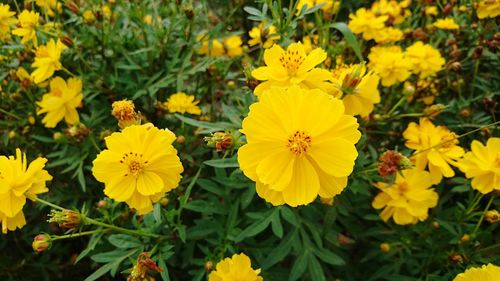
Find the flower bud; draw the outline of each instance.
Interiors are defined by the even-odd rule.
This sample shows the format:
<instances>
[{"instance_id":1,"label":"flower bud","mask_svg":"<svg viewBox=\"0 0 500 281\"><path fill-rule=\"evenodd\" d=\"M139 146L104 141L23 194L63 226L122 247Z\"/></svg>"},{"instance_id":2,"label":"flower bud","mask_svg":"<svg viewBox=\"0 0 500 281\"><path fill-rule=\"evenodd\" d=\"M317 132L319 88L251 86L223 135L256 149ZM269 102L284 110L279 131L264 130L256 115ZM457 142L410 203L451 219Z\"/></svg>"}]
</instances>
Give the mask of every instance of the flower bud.
<instances>
[{"instance_id":1,"label":"flower bud","mask_svg":"<svg viewBox=\"0 0 500 281\"><path fill-rule=\"evenodd\" d=\"M436 116L440 114L444 108L446 108L447 107L441 104L435 104L430 106L429 106L424 109L424 113L427 117L431 118Z\"/></svg>"},{"instance_id":2,"label":"flower bud","mask_svg":"<svg viewBox=\"0 0 500 281\"><path fill-rule=\"evenodd\" d=\"M160 204L160 205L164 207L168 205L169 201L170 200L166 197L162 197L164 198L161 198L159 202Z\"/></svg>"},{"instance_id":3,"label":"flower bud","mask_svg":"<svg viewBox=\"0 0 500 281\"><path fill-rule=\"evenodd\" d=\"M16 137L17 135L18 134L14 131L12 129L10 132L9 130L8 137L10 139L12 139Z\"/></svg>"},{"instance_id":4,"label":"flower bud","mask_svg":"<svg viewBox=\"0 0 500 281\"><path fill-rule=\"evenodd\" d=\"M133 102L125 99L120 101L115 101L112 105L112 114L118 121L118 126L122 129L132 125L140 124L140 119L139 115L135 111L135 106Z\"/></svg>"},{"instance_id":5,"label":"flower bud","mask_svg":"<svg viewBox=\"0 0 500 281\"><path fill-rule=\"evenodd\" d=\"M68 9L74 13L74 14L78 14L79 12L79 8L77 4L75 2L71 1L67 3L67 5Z\"/></svg>"},{"instance_id":6,"label":"flower bud","mask_svg":"<svg viewBox=\"0 0 500 281\"><path fill-rule=\"evenodd\" d=\"M231 134L223 132L216 132L211 135L212 136L206 137L204 139L209 147L214 147L218 152L230 150L234 148L234 138Z\"/></svg>"},{"instance_id":7,"label":"flower bud","mask_svg":"<svg viewBox=\"0 0 500 281\"><path fill-rule=\"evenodd\" d=\"M75 211L65 209L67 210L60 211L52 210L50 216L49 214L50 218L48 221L49 223L54 222L58 224L60 228L68 229L72 229L76 228L80 226L82 222L82 215L79 213Z\"/></svg>"},{"instance_id":8,"label":"flower bud","mask_svg":"<svg viewBox=\"0 0 500 281\"><path fill-rule=\"evenodd\" d=\"M384 253L388 253L391 249L391 248L390 244L386 243L381 243L379 247L380 247L380 251Z\"/></svg>"},{"instance_id":9,"label":"flower bud","mask_svg":"<svg viewBox=\"0 0 500 281\"><path fill-rule=\"evenodd\" d=\"M500 221L500 213L496 210L490 210L486 212L485 216L485 220L492 224Z\"/></svg>"},{"instance_id":10,"label":"flower bud","mask_svg":"<svg viewBox=\"0 0 500 281\"><path fill-rule=\"evenodd\" d=\"M460 242L463 243L470 241L470 236L469 234L465 234L460 238Z\"/></svg>"},{"instance_id":11,"label":"flower bud","mask_svg":"<svg viewBox=\"0 0 500 281\"><path fill-rule=\"evenodd\" d=\"M48 249L50 247L51 243L51 239L49 235L45 234L40 234L36 236L35 237L32 244L32 246L33 250L37 253L41 253Z\"/></svg>"},{"instance_id":12,"label":"flower bud","mask_svg":"<svg viewBox=\"0 0 500 281\"><path fill-rule=\"evenodd\" d=\"M456 264L463 263L464 259L460 254L455 254L457 253L449 255L448 260Z\"/></svg>"},{"instance_id":13,"label":"flower bud","mask_svg":"<svg viewBox=\"0 0 500 281\"><path fill-rule=\"evenodd\" d=\"M212 261L207 261L204 265L205 271L209 272L213 270L214 265Z\"/></svg>"},{"instance_id":14,"label":"flower bud","mask_svg":"<svg viewBox=\"0 0 500 281\"><path fill-rule=\"evenodd\" d=\"M186 140L184 136L182 135L177 136L177 140L176 138L177 143L182 144L184 144Z\"/></svg>"},{"instance_id":15,"label":"flower bud","mask_svg":"<svg viewBox=\"0 0 500 281\"><path fill-rule=\"evenodd\" d=\"M97 208L105 208L107 206L107 202L104 200L100 200L97 204Z\"/></svg>"}]
</instances>

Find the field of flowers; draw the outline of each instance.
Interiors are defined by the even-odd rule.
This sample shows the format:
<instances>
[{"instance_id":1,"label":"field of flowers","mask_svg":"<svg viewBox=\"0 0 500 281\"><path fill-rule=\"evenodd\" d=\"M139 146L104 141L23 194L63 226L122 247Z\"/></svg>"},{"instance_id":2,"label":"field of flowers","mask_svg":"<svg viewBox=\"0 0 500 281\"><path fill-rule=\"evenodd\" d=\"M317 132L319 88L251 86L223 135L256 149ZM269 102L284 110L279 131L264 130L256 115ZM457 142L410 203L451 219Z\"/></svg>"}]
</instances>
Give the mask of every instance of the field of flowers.
<instances>
[{"instance_id":1,"label":"field of flowers","mask_svg":"<svg viewBox=\"0 0 500 281\"><path fill-rule=\"evenodd\" d=\"M500 281L500 0L348 0L128 0L2 0L0 6L0 281L36 280L219 281L381 281Z\"/></svg>"}]
</instances>

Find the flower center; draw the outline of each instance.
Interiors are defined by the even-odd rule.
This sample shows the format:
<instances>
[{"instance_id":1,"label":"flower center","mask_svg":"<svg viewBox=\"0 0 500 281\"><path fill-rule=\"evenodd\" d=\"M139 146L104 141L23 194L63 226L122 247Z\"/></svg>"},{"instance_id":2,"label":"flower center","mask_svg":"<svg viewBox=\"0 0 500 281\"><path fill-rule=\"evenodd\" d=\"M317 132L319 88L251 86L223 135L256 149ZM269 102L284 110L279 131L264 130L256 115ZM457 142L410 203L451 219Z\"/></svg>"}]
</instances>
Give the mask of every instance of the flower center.
<instances>
[{"instance_id":1,"label":"flower center","mask_svg":"<svg viewBox=\"0 0 500 281\"><path fill-rule=\"evenodd\" d=\"M458 144L458 140L456 134L452 132L450 132L441 138L441 142L442 144L440 148L448 149Z\"/></svg>"},{"instance_id":2,"label":"flower center","mask_svg":"<svg viewBox=\"0 0 500 281\"><path fill-rule=\"evenodd\" d=\"M409 188L407 183L405 182L400 183L398 184L398 188L400 192L400 193L404 193L408 191Z\"/></svg>"},{"instance_id":3,"label":"flower center","mask_svg":"<svg viewBox=\"0 0 500 281\"><path fill-rule=\"evenodd\" d=\"M133 175L131 176L137 176L143 172L145 165L149 162L143 159L143 155L138 153L128 152L130 153L125 153L120 161L121 164L125 164L128 170L125 176Z\"/></svg>"},{"instance_id":4,"label":"flower center","mask_svg":"<svg viewBox=\"0 0 500 281\"><path fill-rule=\"evenodd\" d=\"M62 92L58 89L52 89L51 92L52 90L52 95L57 97L61 97L62 96Z\"/></svg>"},{"instance_id":5,"label":"flower center","mask_svg":"<svg viewBox=\"0 0 500 281\"><path fill-rule=\"evenodd\" d=\"M500 154L498 154L495 160L495 163L496 167L500 168ZM1 174L0 177L1 179Z\"/></svg>"},{"instance_id":6,"label":"flower center","mask_svg":"<svg viewBox=\"0 0 500 281\"><path fill-rule=\"evenodd\" d=\"M304 60L305 58L297 51L295 51L287 50L286 53L282 54L280 58L280 61L283 67L288 71L289 75L295 75L298 69Z\"/></svg>"},{"instance_id":7,"label":"flower center","mask_svg":"<svg viewBox=\"0 0 500 281\"><path fill-rule=\"evenodd\" d=\"M302 131L297 131L292 135L288 138L288 140L287 145L291 152L292 152L297 155L299 155L307 151L311 144L311 137L304 132Z\"/></svg>"}]
</instances>

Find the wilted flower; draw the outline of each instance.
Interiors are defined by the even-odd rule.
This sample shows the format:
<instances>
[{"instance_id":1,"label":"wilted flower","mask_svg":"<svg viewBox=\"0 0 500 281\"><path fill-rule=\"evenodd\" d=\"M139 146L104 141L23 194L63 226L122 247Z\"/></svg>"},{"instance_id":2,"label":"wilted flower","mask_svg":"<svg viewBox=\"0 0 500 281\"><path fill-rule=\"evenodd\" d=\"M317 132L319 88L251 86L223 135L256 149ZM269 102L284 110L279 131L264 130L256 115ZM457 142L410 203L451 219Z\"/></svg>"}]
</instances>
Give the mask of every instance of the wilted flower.
<instances>
[{"instance_id":1,"label":"wilted flower","mask_svg":"<svg viewBox=\"0 0 500 281\"><path fill-rule=\"evenodd\" d=\"M122 100L113 102L112 107L112 114L118 121L118 126L122 129L131 125L140 124L140 118L139 114L135 112L135 106L133 102L129 100L126 99Z\"/></svg>"},{"instance_id":2,"label":"wilted flower","mask_svg":"<svg viewBox=\"0 0 500 281\"><path fill-rule=\"evenodd\" d=\"M49 223L53 222L57 223L60 227L67 229L72 229L77 228L81 225L83 217L81 213L71 210L66 209L62 211L58 210L52 210L50 216L49 214L50 218L48 221Z\"/></svg>"},{"instance_id":3,"label":"wilted flower","mask_svg":"<svg viewBox=\"0 0 500 281\"><path fill-rule=\"evenodd\" d=\"M147 252L143 252L138 256L137 261L132 270L126 281L152 281L156 280L148 273L151 271L160 273L164 270L157 266L156 262L152 260Z\"/></svg>"}]
</instances>

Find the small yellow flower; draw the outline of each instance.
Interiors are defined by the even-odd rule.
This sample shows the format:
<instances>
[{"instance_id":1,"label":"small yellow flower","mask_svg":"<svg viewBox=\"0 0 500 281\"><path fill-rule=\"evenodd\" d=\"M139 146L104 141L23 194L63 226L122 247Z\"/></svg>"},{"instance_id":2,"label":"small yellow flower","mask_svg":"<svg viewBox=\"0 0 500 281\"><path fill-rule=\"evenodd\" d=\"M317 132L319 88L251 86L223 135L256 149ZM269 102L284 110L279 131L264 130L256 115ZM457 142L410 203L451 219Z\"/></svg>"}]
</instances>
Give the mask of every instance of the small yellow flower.
<instances>
[{"instance_id":1,"label":"small yellow flower","mask_svg":"<svg viewBox=\"0 0 500 281\"><path fill-rule=\"evenodd\" d=\"M167 129L163 130L157 128L150 124L134 125L127 127L121 132L113 134L105 138L107 149L102 151L93 162L92 172L96 179L105 184L104 193L111 198L119 202L125 202L132 208L136 209L141 216L153 210L153 203L157 202L164 197L165 193L177 187L180 181L183 168L176 151L172 144L176 138L174 133Z\"/></svg>"},{"instance_id":2,"label":"small yellow flower","mask_svg":"<svg viewBox=\"0 0 500 281\"><path fill-rule=\"evenodd\" d=\"M33 68L37 68L31 75L35 83L40 83L51 77L55 71L62 69L62 65L60 62L60 58L62 51L67 47L58 39L56 43L53 39L51 39L47 44L43 46L39 46L36 50L34 62L32 64Z\"/></svg>"},{"instance_id":3,"label":"small yellow flower","mask_svg":"<svg viewBox=\"0 0 500 281\"><path fill-rule=\"evenodd\" d=\"M428 118L421 118L419 124L412 122L409 124L407 129L403 132L403 136L406 140L405 145L409 148L416 150L413 157L417 168L423 170L427 167L432 177L432 183L436 184L440 182L443 176L448 178L453 177L455 173L450 165L456 166L458 161L465 153L463 149L458 144L457 136L447 128L443 126L435 126Z\"/></svg>"},{"instance_id":4,"label":"small yellow flower","mask_svg":"<svg viewBox=\"0 0 500 281\"><path fill-rule=\"evenodd\" d=\"M315 49L306 55L303 45L299 42L290 44L285 52L279 45L275 45L269 49L264 50L264 61L266 66L260 67L252 71L252 75L255 79L264 81L256 87L254 93L259 96L264 91L273 87L286 88L292 85L296 85L308 89L320 89L328 93L333 92L333 85L328 81L332 79L332 74L327 70L314 67L323 62L327 56L325 51L320 48Z\"/></svg>"},{"instance_id":5,"label":"small yellow flower","mask_svg":"<svg viewBox=\"0 0 500 281\"><path fill-rule=\"evenodd\" d=\"M199 101L196 101L194 95L188 95L182 92L177 92L179 93L172 94L164 104L170 113L182 113L180 114L187 113L195 115L201 115L201 110L198 105Z\"/></svg>"},{"instance_id":6,"label":"small yellow flower","mask_svg":"<svg viewBox=\"0 0 500 281\"><path fill-rule=\"evenodd\" d=\"M392 27L385 27L381 29L374 33L374 37L373 39L378 43L382 43L384 44L391 43L399 41L403 39L403 33L400 29Z\"/></svg>"},{"instance_id":7,"label":"small yellow flower","mask_svg":"<svg viewBox=\"0 0 500 281\"><path fill-rule=\"evenodd\" d=\"M56 77L50 81L50 92L44 95L41 101L36 104L41 108L37 111L37 115L46 114L42 121L47 128L54 128L58 123L64 119L66 123L72 125L79 122L79 116L76 108L80 106L83 98L82 91L82 80L75 78L69 78L67 82L60 77Z\"/></svg>"},{"instance_id":8,"label":"small yellow flower","mask_svg":"<svg viewBox=\"0 0 500 281\"><path fill-rule=\"evenodd\" d=\"M216 39L211 39L205 38L208 36L204 33L200 33L196 38L196 41L201 43L200 47L196 50L197 53L202 55L206 55L210 57L218 57L223 55L224 53L224 47L222 43L218 40Z\"/></svg>"},{"instance_id":9,"label":"small yellow flower","mask_svg":"<svg viewBox=\"0 0 500 281\"><path fill-rule=\"evenodd\" d=\"M481 142L474 140L471 145L471 151L466 153L463 159L458 164L459 169L464 172L467 178L472 178L472 187L482 193L485 194L495 190L500 191L500 138L489 138L485 146Z\"/></svg>"},{"instance_id":10,"label":"small yellow flower","mask_svg":"<svg viewBox=\"0 0 500 281\"><path fill-rule=\"evenodd\" d=\"M13 26L17 21L14 16L15 12L10 11L10 5L0 4L0 41L4 39L9 37L10 36L9 32L12 25Z\"/></svg>"},{"instance_id":11,"label":"small yellow flower","mask_svg":"<svg viewBox=\"0 0 500 281\"><path fill-rule=\"evenodd\" d=\"M440 19L433 23L433 27L434 26L440 29L447 30L455 30L459 29L459 25L457 24L453 18L447 18L443 19Z\"/></svg>"},{"instance_id":12,"label":"small yellow flower","mask_svg":"<svg viewBox=\"0 0 500 281\"><path fill-rule=\"evenodd\" d=\"M379 78L376 74L369 72L367 73L365 65L352 65L350 66L340 66L334 73L333 83L336 89L335 97L342 97L345 107L346 114L355 115L366 117L373 111L374 105L380 102L380 95L378 90Z\"/></svg>"},{"instance_id":13,"label":"small yellow flower","mask_svg":"<svg viewBox=\"0 0 500 281\"><path fill-rule=\"evenodd\" d=\"M35 2L38 7L42 8L42 10L46 12L48 16L54 16L54 10L56 10L59 12L61 12L62 6L57 0L36 0Z\"/></svg>"},{"instance_id":14,"label":"small yellow flower","mask_svg":"<svg viewBox=\"0 0 500 281\"><path fill-rule=\"evenodd\" d=\"M363 39L368 40L376 38L381 30L384 29L388 16L384 15L379 16L373 12L364 8L362 8L357 10L355 15L351 14L349 16L350 20L348 25L352 32L356 34L361 34L362 32Z\"/></svg>"},{"instance_id":15,"label":"small yellow flower","mask_svg":"<svg viewBox=\"0 0 500 281\"><path fill-rule=\"evenodd\" d=\"M223 39L223 43L228 56L231 57L236 57L242 55L243 51L241 44L243 43L240 37L236 35L234 35Z\"/></svg>"},{"instance_id":16,"label":"small yellow flower","mask_svg":"<svg viewBox=\"0 0 500 281\"><path fill-rule=\"evenodd\" d=\"M445 62L444 58L443 58L438 50L427 44L423 44L420 40L407 48L406 53L406 57L412 65L411 69L413 73L420 75L420 79L426 78L434 75L441 70Z\"/></svg>"},{"instance_id":17,"label":"small yellow flower","mask_svg":"<svg viewBox=\"0 0 500 281\"><path fill-rule=\"evenodd\" d=\"M314 7L315 5L315 0L299 0L297 6L296 16L297 14L298 16L303 8L306 11Z\"/></svg>"},{"instance_id":18,"label":"small yellow flower","mask_svg":"<svg viewBox=\"0 0 500 281\"><path fill-rule=\"evenodd\" d=\"M262 47L266 49L270 47L277 41L281 38L277 33L277 28L272 25L265 24L261 22L257 27L253 27L249 32L250 39L248 42L248 46L262 45Z\"/></svg>"},{"instance_id":19,"label":"small yellow flower","mask_svg":"<svg viewBox=\"0 0 500 281\"><path fill-rule=\"evenodd\" d=\"M101 9L102 13L104 19L109 20L110 20L113 14L113 13L108 5L102 5Z\"/></svg>"},{"instance_id":20,"label":"small yellow flower","mask_svg":"<svg viewBox=\"0 0 500 281\"><path fill-rule=\"evenodd\" d=\"M374 185L382 191L374 198L372 205L374 209L383 209L379 216L386 222L392 217L395 223L401 225L414 224L420 221L426 220L428 216L428 209L436 206L438 201L438 194L431 188L432 184L432 180L431 176L428 172L417 169L412 169L408 170L403 170L401 173L397 173L394 183L378 182Z\"/></svg>"},{"instance_id":21,"label":"small yellow flower","mask_svg":"<svg viewBox=\"0 0 500 281\"><path fill-rule=\"evenodd\" d=\"M399 46L393 46L391 47L374 47L370 50L368 67L374 71L381 79L382 85L387 87L405 81L411 74L410 70L411 68L411 62L407 59Z\"/></svg>"},{"instance_id":22,"label":"small yellow flower","mask_svg":"<svg viewBox=\"0 0 500 281\"><path fill-rule=\"evenodd\" d=\"M452 281L498 281L500 274L500 267L492 264L488 264L481 267L471 268L468 269L463 273L458 274Z\"/></svg>"},{"instance_id":23,"label":"small yellow flower","mask_svg":"<svg viewBox=\"0 0 500 281\"><path fill-rule=\"evenodd\" d=\"M32 199L36 198L37 194L44 193L48 191L46 187L46 181L53 179L50 175L44 168L47 159L40 157L28 164L25 153L24 155L20 149L16 149L16 156L0 156L0 221L2 224L2 232L12 231L25 225L26 223L22 210L26 202L26 198Z\"/></svg>"},{"instance_id":24,"label":"small yellow flower","mask_svg":"<svg viewBox=\"0 0 500 281\"><path fill-rule=\"evenodd\" d=\"M500 221L500 213L496 210L488 210L485 214L485 220L489 222L490 223L495 223Z\"/></svg>"},{"instance_id":25,"label":"small yellow flower","mask_svg":"<svg viewBox=\"0 0 500 281\"><path fill-rule=\"evenodd\" d=\"M261 269L254 270L251 266L251 262L250 258L243 253L238 254L234 254L231 258L226 258L218 263L215 270L211 272L209 277L209 281L236 281L234 280L243 281L263 281L263 278L259 276Z\"/></svg>"},{"instance_id":26,"label":"small yellow flower","mask_svg":"<svg viewBox=\"0 0 500 281\"><path fill-rule=\"evenodd\" d=\"M86 23L93 23L91 22L95 21L95 18L94 13L90 10L85 10L82 15L83 18Z\"/></svg>"},{"instance_id":27,"label":"small yellow flower","mask_svg":"<svg viewBox=\"0 0 500 281\"><path fill-rule=\"evenodd\" d=\"M291 206L306 205L310 203L318 196L325 198L332 198L343 190L347 183L347 178L352 172L357 153L355 146L360 137L357 121L354 117L344 114L344 106L341 101L319 90L307 90L294 85L286 89L273 88L263 93L260 97L259 101L251 106L248 116L243 120L241 132L246 135L247 143L238 150L238 161L241 169L245 175L255 182L258 195L274 205L287 204Z\"/></svg>"},{"instance_id":28,"label":"small yellow flower","mask_svg":"<svg viewBox=\"0 0 500 281\"><path fill-rule=\"evenodd\" d=\"M21 43L24 44L32 40L35 46L37 46L36 28L38 27L39 23L39 14L33 11L23 10L18 17L18 23L20 27L17 28L12 31L12 34L22 37Z\"/></svg>"},{"instance_id":29,"label":"small yellow flower","mask_svg":"<svg viewBox=\"0 0 500 281\"><path fill-rule=\"evenodd\" d=\"M119 121L118 125L122 129L131 125L139 124L140 120L139 116L135 111L135 106L133 102L126 99L122 100L113 102L112 107L112 115Z\"/></svg>"},{"instance_id":30,"label":"small yellow flower","mask_svg":"<svg viewBox=\"0 0 500 281\"><path fill-rule=\"evenodd\" d=\"M424 12L426 15L433 16L437 16L438 14L438 10L436 6L426 6L424 10Z\"/></svg>"},{"instance_id":31,"label":"small yellow flower","mask_svg":"<svg viewBox=\"0 0 500 281\"><path fill-rule=\"evenodd\" d=\"M380 0L373 3L371 10L374 14L379 15L384 15L388 16L394 24L399 24L403 22L405 18L411 15L411 12L404 8L407 8L411 2L411 0L402 1L388 0Z\"/></svg>"},{"instance_id":32,"label":"small yellow flower","mask_svg":"<svg viewBox=\"0 0 500 281\"><path fill-rule=\"evenodd\" d=\"M478 18L481 19L488 17L494 18L500 15L500 0L481 0L478 5L476 10Z\"/></svg>"}]
</instances>

